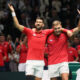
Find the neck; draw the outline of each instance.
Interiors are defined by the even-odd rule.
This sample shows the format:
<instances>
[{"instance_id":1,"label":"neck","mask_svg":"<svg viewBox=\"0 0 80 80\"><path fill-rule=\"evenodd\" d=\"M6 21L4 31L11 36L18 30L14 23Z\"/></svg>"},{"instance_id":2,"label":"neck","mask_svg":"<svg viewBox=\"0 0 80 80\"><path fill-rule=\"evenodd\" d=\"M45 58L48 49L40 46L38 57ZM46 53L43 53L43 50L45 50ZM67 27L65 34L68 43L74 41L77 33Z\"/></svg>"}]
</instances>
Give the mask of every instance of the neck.
<instances>
[{"instance_id":1,"label":"neck","mask_svg":"<svg viewBox=\"0 0 80 80\"><path fill-rule=\"evenodd\" d=\"M36 31L37 32L39 32L43 29L38 30L37 28Z\"/></svg>"},{"instance_id":2,"label":"neck","mask_svg":"<svg viewBox=\"0 0 80 80\"><path fill-rule=\"evenodd\" d=\"M61 35L57 35L53 32L54 35L58 37L59 36Z\"/></svg>"}]
</instances>

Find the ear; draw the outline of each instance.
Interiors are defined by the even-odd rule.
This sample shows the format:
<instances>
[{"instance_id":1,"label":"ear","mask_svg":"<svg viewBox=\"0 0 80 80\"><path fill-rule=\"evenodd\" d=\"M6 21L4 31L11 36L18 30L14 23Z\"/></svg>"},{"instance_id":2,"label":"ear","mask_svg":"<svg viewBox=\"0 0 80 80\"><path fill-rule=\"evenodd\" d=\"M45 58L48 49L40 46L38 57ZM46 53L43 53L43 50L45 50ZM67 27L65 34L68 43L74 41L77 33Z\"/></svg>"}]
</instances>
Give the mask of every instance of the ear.
<instances>
[{"instance_id":1,"label":"ear","mask_svg":"<svg viewBox=\"0 0 80 80\"><path fill-rule=\"evenodd\" d=\"M45 26L43 22L42 26L44 27Z\"/></svg>"},{"instance_id":2,"label":"ear","mask_svg":"<svg viewBox=\"0 0 80 80\"><path fill-rule=\"evenodd\" d=\"M34 25L36 26L36 21Z\"/></svg>"}]
</instances>

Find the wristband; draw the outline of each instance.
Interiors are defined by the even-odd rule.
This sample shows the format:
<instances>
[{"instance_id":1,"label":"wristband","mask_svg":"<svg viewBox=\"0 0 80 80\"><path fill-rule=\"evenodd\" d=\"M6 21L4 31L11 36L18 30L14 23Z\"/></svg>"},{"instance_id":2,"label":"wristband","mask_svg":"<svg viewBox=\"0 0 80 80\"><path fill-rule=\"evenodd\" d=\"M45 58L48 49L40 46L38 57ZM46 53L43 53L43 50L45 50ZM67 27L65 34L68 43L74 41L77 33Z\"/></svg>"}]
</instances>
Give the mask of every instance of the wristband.
<instances>
[{"instance_id":1,"label":"wristband","mask_svg":"<svg viewBox=\"0 0 80 80\"><path fill-rule=\"evenodd\" d=\"M12 12L12 15L13 17L16 16L15 12Z\"/></svg>"}]
</instances>

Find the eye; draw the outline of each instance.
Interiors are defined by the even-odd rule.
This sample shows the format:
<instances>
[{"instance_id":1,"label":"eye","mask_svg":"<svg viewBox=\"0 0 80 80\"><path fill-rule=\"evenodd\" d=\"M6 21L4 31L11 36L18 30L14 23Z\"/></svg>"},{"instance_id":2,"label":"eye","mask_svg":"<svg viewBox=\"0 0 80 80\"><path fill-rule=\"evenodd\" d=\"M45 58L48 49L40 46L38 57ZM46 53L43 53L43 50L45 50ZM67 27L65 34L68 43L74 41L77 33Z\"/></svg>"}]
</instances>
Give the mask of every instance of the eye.
<instances>
[{"instance_id":1,"label":"eye","mask_svg":"<svg viewBox=\"0 0 80 80\"><path fill-rule=\"evenodd\" d=\"M57 28L60 29L60 27Z\"/></svg>"}]
</instances>

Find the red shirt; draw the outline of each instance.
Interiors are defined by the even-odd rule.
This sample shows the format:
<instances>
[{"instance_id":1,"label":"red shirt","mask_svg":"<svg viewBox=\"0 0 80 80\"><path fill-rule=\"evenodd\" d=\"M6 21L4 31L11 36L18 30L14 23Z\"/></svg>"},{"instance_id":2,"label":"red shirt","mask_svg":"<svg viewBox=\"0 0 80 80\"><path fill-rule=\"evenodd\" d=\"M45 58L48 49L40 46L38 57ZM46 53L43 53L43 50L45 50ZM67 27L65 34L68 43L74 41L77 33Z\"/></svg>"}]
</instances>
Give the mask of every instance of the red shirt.
<instances>
[{"instance_id":1,"label":"red shirt","mask_svg":"<svg viewBox=\"0 0 80 80\"><path fill-rule=\"evenodd\" d=\"M20 54L19 63L25 63L26 61L27 54L28 48L23 44L21 45ZM19 44L16 49L17 50L20 46Z\"/></svg>"},{"instance_id":2,"label":"red shirt","mask_svg":"<svg viewBox=\"0 0 80 80\"><path fill-rule=\"evenodd\" d=\"M65 33L61 33L60 36L56 36L52 33L48 38L48 41L47 39L49 53L48 54L48 65L58 64L59 63L64 62L68 62L68 54L67 49L68 45L67 40L67 35Z\"/></svg>"},{"instance_id":3,"label":"red shirt","mask_svg":"<svg viewBox=\"0 0 80 80\"><path fill-rule=\"evenodd\" d=\"M80 50L80 45L78 45L77 48L77 50ZM80 53L79 55L79 63L80 61Z\"/></svg>"},{"instance_id":4,"label":"red shirt","mask_svg":"<svg viewBox=\"0 0 80 80\"><path fill-rule=\"evenodd\" d=\"M6 52L7 58L5 62L8 62L9 60L8 53L11 53L12 49L11 45L7 42L5 41L3 44L5 52Z\"/></svg>"},{"instance_id":5,"label":"red shirt","mask_svg":"<svg viewBox=\"0 0 80 80\"><path fill-rule=\"evenodd\" d=\"M77 50L75 48L71 47L69 47L68 50L68 61L70 62L71 61L75 61L75 58L79 57L78 56Z\"/></svg>"},{"instance_id":6,"label":"red shirt","mask_svg":"<svg viewBox=\"0 0 80 80\"><path fill-rule=\"evenodd\" d=\"M40 32L36 32L35 30L35 32L28 28L24 27L23 33L25 33L27 35L28 39L28 49L27 60L44 60L44 56L45 46L47 36L52 32L53 32L53 29L49 30L41 30Z\"/></svg>"},{"instance_id":7,"label":"red shirt","mask_svg":"<svg viewBox=\"0 0 80 80\"><path fill-rule=\"evenodd\" d=\"M6 56L6 53L3 46L0 44L0 66L4 66L4 62L3 57Z\"/></svg>"}]
</instances>

